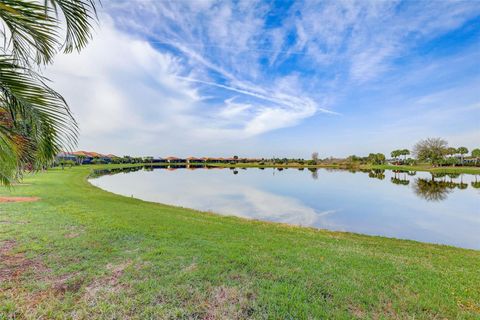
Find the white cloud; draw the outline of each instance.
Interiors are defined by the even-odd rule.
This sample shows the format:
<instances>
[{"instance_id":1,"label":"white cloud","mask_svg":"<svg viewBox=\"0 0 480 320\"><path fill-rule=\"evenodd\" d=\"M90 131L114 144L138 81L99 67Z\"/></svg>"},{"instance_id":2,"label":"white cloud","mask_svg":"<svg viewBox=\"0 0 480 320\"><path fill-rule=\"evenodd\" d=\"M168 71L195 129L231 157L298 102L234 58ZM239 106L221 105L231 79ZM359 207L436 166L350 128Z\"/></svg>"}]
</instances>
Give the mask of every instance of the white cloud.
<instances>
[{"instance_id":1,"label":"white cloud","mask_svg":"<svg viewBox=\"0 0 480 320\"><path fill-rule=\"evenodd\" d=\"M103 152L142 154L146 152L161 154L171 149L179 150L178 145L190 148L214 141L221 143L251 137L272 130L293 125L317 112L315 103L306 98L298 98L285 93L257 88L246 82L237 81L234 87L181 77L186 71L182 61L170 54L158 51L147 42L118 31L109 16L102 16L102 25L91 44L82 53L59 56L55 64L46 70L47 76L53 80L55 88L63 94L69 103L80 125L81 131L80 147L86 149L99 149ZM249 97L255 101L250 103L238 102L228 99L218 105L204 102L211 96L200 94L198 86L215 86L236 94L236 101L240 97Z\"/></svg>"}]
</instances>

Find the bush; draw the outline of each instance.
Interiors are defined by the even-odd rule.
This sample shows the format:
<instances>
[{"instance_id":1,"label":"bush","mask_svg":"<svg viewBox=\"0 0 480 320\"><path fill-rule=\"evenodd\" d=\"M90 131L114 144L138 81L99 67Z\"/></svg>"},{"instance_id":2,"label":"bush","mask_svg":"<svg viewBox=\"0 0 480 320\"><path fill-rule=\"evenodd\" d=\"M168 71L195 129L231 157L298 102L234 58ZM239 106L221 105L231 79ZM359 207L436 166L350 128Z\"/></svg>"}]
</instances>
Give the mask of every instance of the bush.
<instances>
[{"instance_id":1,"label":"bush","mask_svg":"<svg viewBox=\"0 0 480 320\"><path fill-rule=\"evenodd\" d=\"M93 159L92 162L92 164L106 164L106 162L104 160L100 159Z\"/></svg>"}]
</instances>

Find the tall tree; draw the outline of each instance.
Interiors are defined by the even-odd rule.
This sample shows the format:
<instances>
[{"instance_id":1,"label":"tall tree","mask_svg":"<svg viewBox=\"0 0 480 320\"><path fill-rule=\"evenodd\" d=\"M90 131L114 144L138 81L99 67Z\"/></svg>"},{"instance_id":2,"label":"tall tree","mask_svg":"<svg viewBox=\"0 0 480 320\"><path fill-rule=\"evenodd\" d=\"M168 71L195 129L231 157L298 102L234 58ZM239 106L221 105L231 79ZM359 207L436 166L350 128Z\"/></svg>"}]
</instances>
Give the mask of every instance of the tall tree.
<instances>
[{"instance_id":1,"label":"tall tree","mask_svg":"<svg viewBox=\"0 0 480 320\"><path fill-rule=\"evenodd\" d=\"M421 161L427 161L435 165L439 163L443 158L445 151L448 146L448 142L443 139L439 138L429 138L420 141L413 147L413 152L417 159Z\"/></svg>"},{"instance_id":2,"label":"tall tree","mask_svg":"<svg viewBox=\"0 0 480 320\"><path fill-rule=\"evenodd\" d=\"M60 52L68 53L75 50L79 51L87 44L91 37L92 23L96 18L95 4L93 0L46 0L42 3L23 0L0 0L0 21L1 27L0 36L3 37L0 47L0 184L8 184L18 178L24 169L35 169L49 165L59 151L73 147L76 143L78 130L77 125L64 98L48 86L47 81L38 71L40 66L52 63L55 55ZM64 37L59 36L64 33Z\"/></svg>"}]
</instances>

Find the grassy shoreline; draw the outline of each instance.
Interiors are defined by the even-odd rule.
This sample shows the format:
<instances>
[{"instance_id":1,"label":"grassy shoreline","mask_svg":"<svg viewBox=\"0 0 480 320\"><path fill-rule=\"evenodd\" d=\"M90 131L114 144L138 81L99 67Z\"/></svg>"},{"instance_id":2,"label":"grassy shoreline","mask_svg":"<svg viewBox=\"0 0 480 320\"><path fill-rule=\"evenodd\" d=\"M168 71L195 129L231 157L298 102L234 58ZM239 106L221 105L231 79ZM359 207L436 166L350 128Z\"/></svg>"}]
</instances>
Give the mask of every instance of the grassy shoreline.
<instances>
[{"instance_id":1,"label":"grassy shoreline","mask_svg":"<svg viewBox=\"0 0 480 320\"><path fill-rule=\"evenodd\" d=\"M206 165L218 167L259 168L306 168L304 169L313 168L338 169L345 170L373 170L377 169L382 170L394 170L419 171L437 173L450 173L457 174L461 173L468 174L480 174L480 167L434 167L427 165L416 165L412 166L406 165L367 165L349 166L342 164L323 164L311 165L294 163L288 164L265 164L261 165L258 163L237 163L233 164L223 163L206 163ZM166 166L171 164L165 163L153 164L155 165ZM186 165L184 162L170 165ZM205 165L205 163L195 163L192 165Z\"/></svg>"},{"instance_id":2,"label":"grassy shoreline","mask_svg":"<svg viewBox=\"0 0 480 320\"><path fill-rule=\"evenodd\" d=\"M0 195L40 197L38 202L0 204L0 319L15 315L20 318L158 318L240 319L247 318L414 318L418 319L447 318L471 319L480 317L480 252L439 245L290 226L221 216L124 197L101 190L89 184L87 178L93 168L123 167L123 165L109 166L82 166L64 170L56 169L26 177L24 184L10 190L0 189Z\"/></svg>"}]
</instances>

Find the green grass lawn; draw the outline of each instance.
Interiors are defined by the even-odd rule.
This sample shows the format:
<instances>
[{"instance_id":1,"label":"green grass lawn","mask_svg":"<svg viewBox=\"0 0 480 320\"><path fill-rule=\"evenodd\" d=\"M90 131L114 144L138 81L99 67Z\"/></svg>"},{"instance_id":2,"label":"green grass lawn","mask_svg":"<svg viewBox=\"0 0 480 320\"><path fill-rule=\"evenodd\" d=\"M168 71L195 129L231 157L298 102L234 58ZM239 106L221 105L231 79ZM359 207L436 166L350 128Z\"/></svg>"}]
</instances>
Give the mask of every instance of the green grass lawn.
<instances>
[{"instance_id":1,"label":"green grass lawn","mask_svg":"<svg viewBox=\"0 0 480 320\"><path fill-rule=\"evenodd\" d=\"M99 318L118 319L132 318L143 319L238 319L251 318L292 319L480 319L480 251L346 233L323 231L214 215L181 208L146 202L105 192L89 184L86 179L92 167L84 166L61 170L53 170L24 178L24 183L10 190L0 189L0 196L39 196L41 201L25 203L0 203L0 318L89 319Z\"/></svg>"}]
</instances>

